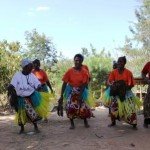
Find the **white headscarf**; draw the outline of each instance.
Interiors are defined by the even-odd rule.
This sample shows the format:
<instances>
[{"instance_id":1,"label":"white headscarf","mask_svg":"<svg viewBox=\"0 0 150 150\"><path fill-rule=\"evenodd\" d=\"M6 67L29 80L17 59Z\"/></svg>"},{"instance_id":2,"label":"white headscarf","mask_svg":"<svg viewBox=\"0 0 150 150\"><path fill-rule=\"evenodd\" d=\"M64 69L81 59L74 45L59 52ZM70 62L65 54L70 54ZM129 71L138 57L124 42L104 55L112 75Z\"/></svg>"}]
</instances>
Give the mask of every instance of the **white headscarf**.
<instances>
[{"instance_id":1,"label":"white headscarf","mask_svg":"<svg viewBox=\"0 0 150 150\"><path fill-rule=\"evenodd\" d=\"M29 64L33 62L27 58L24 59L22 59L21 64L22 69L23 68Z\"/></svg>"}]
</instances>

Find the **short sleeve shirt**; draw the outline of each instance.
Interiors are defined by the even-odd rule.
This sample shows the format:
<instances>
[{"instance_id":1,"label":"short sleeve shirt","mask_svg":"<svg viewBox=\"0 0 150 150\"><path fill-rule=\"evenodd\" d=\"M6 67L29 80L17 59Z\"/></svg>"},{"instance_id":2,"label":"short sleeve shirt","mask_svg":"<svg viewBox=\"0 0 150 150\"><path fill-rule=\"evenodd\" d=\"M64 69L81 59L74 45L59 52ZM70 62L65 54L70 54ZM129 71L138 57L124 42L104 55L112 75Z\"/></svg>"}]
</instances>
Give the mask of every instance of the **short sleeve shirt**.
<instances>
[{"instance_id":1,"label":"short sleeve shirt","mask_svg":"<svg viewBox=\"0 0 150 150\"><path fill-rule=\"evenodd\" d=\"M30 75L25 75L21 73L23 72L17 72L13 77L11 83L15 88L17 95L22 97L29 96L30 96L41 83L39 81L33 73L28 74Z\"/></svg>"},{"instance_id":2,"label":"short sleeve shirt","mask_svg":"<svg viewBox=\"0 0 150 150\"><path fill-rule=\"evenodd\" d=\"M45 84L48 80L48 77L45 71L41 69L37 71L35 70L33 70L33 73L38 79L41 83L41 84Z\"/></svg>"},{"instance_id":3,"label":"short sleeve shirt","mask_svg":"<svg viewBox=\"0 0 150 150\"><path fill-rule=\"evenodd\" d=\"M126 85L130 86L134 86L134 81L132 72L125 68L122 74L121 75L118 71L118 69L115 69L110 73L108 81L110 82L108 83L112 83L113 81L124 80L126 84Z\"/></svg>"},{"instance_id":4,"label":"short sleeve shirt","mask_svg":"<svg viewBox=\"0 0 150 150\"><path fill-rule=\"evenodd\" d=\"M89 76L87 70L83 68L80 70L75 70L73 67L69 69L64 75L62 79L63 81L69 84L74 87L79 87L83 85L84 84L88 83L89 81Z\"/></svg>"}]
</instances>

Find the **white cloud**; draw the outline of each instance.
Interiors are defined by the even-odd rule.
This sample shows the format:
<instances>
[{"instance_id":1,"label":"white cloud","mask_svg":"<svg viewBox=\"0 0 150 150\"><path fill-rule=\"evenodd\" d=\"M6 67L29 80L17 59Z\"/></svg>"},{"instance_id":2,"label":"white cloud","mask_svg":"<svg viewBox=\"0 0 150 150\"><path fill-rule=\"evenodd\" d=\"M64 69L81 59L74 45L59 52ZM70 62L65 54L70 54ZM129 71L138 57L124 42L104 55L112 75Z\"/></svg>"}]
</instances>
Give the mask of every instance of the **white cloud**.
<instances>
[{"instance_id":1,"label":"white cloud","mask_svg":"<svg viewBox=\"0 0 150 150\"><path fill-rule=\"evenodd\" d=\"M47 11L49 11L50 8L46 6L40 6L36 8L30 8L28 12L27 11L27 15L30 17L32 17L36 16L37 11L38 12Z\"/></svg>"},{"instance_id":2,"label":"white cloud","mask_svg":"<svg viewBox=\"0 0 150 150\"><path fill-rule=\"evenodd\" d=\"M50 8L46 6L40 6L36 8L36 11L48 11Z\"/></svg>"}]
</instances>

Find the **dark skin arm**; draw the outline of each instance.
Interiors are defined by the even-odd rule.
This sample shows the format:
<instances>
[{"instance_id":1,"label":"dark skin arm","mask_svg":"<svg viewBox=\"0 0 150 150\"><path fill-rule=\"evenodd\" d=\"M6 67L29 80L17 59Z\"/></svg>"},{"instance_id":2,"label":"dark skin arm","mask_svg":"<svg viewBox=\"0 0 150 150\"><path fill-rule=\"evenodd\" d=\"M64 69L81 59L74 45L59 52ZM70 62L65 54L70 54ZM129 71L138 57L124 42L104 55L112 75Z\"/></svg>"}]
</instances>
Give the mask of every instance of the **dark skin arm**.
<instances>
[{"instance_id":1,"label":"dark skin arm","mask_svg":"<svg viewBox=\"0 0 150 150\"><path fill-rule=\"evenodd\" d=\"M150 79L146 77L146 74L142 73L142 77L147 84L150 84Z\"/></svg>"},{"instance_id":2,"label":"dark skin arm","mask_svg":"<svg viewBox=\"0 0 150 150\"><path fill-rule=\"evenodd\" d=\"M61 95L58 102L59 102L59 105L62 105L63 103L63 96L67 83L63 82L61 90Z\"/></svg>"},{"instance_id":3,"label":"dark skin arm","mask_svg":"<svg viewBox=\"0 0 150 150\"><path fill-rule=\"evenodd\" d=\"M37 91L42 92L43 90L41 85L37 85L39 86L36 88Z\"/></svg>"},{"instance_id":4,"label":"dark skin arm","mask_svg":"<svg viewBox=\"0 0 150 150\"><path fill-rule=\"evenodd\" d=\"M50 89L53 94L53 90L51 85L49 81L49 79L46 83L47 85Z\"/></svg>"},{"instance_id":5,"label":"dark skin arm","mask_svg":"<svg viewBox=\"0 0 150 150\"><path fill-rule=\"evenodd\" d=\"M63 96L67 83L63 82L61 90L61 95L58 101L57 113L59 116L63 116Z\"/></svg>"},{"instance_id":6,"label":"dark skin arm","mask_svg":"<svg viewBox=\"0 0 150 150\"><path fill-rule=\"evenodd\" d=\"M7 89L9 93L11 93L16 94L15 87L11 84L10 84Z\"/></svg>"},{"instance_id":7,"label":"dark skin arm","mask_svg":"<svg viewBox=\"0 0 150 150\"><path fill-rule=\"evenodd\" d=\"M12 107L14 107L15 111L18 112L18 107L17 103L18 105L17 100L17 94L14 86L10 84L7 89L8 90L8 94L7 92L8 96L7 94L9 102Z\"/></svg>"}]
</instances>

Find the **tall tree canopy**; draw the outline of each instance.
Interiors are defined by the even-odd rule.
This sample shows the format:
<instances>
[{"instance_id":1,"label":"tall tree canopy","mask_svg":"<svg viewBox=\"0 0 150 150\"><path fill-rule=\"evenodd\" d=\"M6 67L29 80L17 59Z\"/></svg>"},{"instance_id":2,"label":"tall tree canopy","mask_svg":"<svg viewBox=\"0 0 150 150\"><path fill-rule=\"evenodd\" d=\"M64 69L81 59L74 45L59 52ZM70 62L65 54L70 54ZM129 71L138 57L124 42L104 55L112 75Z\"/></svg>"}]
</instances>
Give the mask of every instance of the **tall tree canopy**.
<instances>
[{"instance_id":1,"label":"tall tree canopy","mask_svg":"<svg viewBox=\"0 0 150 150\"><path fill-rule=\"evenodd\" d=\"M31 32L27 31L25 33L26 45L28 49L28 52L25 54L28 56L32 58L32 59L36 59L37 58L44 62L44 63L48 63L48 64L52 65L52 64L57 62L57 52L53 43L52 40L47 37L46 36L43 32L43 34L39 34L36 30L36 29L32 30Z\"/></svg>"},{"instance_id":2,"label":"tall tree canopy","mask_svg":"<svg viewBox=\"0 0 150 150\"><path fill-rule=\"evenodd\" d=\"M150 23L150 0L142 0L142 4L139 9L135 10L135 14L137 19L137 22L132 24L132 27L129 27L130 30L133 36L129 38L129 37L126 38L124 47L122 48L121 49L126 56L127 56L129 61L128 65L130 69L132 69L133 72L135 76L140 76L140 72L144 64L148 61L150 61Z\"/></svg>"}]
</instances>

